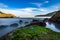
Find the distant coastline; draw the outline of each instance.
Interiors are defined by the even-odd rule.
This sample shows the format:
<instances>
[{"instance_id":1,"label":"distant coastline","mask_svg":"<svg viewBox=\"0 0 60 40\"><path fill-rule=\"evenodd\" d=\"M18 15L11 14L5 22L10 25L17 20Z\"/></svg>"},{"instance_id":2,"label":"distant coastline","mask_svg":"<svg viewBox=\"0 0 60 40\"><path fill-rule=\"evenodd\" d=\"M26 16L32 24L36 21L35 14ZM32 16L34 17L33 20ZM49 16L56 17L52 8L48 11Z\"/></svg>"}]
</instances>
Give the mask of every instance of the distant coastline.
<instances>
[{"instance_id":1,"label":"distant coastline","mask_svg":"<svg viewBox=\"0 0 60 40\"><path fill-rule=\"evenodd\" d=\"M7 14L0 11L0 18L15 18L16 16L12 14Z\"/></svg>"}]
</instances>

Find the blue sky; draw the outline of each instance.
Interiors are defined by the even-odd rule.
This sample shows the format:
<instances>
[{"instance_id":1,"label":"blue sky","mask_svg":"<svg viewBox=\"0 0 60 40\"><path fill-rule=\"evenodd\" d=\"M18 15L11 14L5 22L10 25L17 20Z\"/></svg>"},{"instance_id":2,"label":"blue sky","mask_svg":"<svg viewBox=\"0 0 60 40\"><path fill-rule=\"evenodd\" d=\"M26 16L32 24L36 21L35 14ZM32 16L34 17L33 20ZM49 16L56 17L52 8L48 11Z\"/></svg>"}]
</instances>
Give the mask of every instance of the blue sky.
<instances>
[{"instance_id":1,"label":"blue sky","mask_svg":"<svg viewBox=\"0 0 60 40\"><path fill-rule=\"evenodd\" d=\"M0 11L7 13L11 13L17 16L26 17L28 17L38 15L42 15L46 14L50 12L56 11L60 9L60 0L0 0Z\"/></svg>"}]
</instances>

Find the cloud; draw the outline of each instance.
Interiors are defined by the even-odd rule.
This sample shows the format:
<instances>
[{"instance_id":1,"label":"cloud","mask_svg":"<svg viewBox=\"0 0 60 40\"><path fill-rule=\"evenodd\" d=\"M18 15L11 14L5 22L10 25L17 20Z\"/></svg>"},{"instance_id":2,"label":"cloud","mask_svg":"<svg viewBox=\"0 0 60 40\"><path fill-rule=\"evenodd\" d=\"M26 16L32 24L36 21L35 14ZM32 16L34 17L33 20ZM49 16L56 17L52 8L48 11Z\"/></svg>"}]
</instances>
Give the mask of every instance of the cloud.
<instances>
[{"instance_id":1,"label":"cloud","mask_svg":"<svg viewBox=\"0 0 60 40\"><path fill-rule=\"evenodd\" d=\"M7 14L10 13L14 14L15 16L26 17L34 17L36 15L41 15L45 14L49 12L47 9L41 8L37 9L39 8L30 8L18 9L1 9L0 7L0 11L7 13Z\"/></svg>"},{"instance_id":2,"label":"cloud","mask_svg":"<svg viewBox=\"0 0 60 40\"><path fill-rule=\"evenodd\" d=\"M34 17L36 15L42 15L46 14L50 12L57 11L60 7L60 5L58 4L45 8L25 8L19 9L21 8L17 9L8 9L8 6L6 4L4 8L4 6L0 7L0 11L1 11L8 14L11 13L15 15L15 16L26 17ZM2 9L2 7L3 7L3 8ZM6 7L6 8L5 9L5 7ZM57 8L58 8L58 9L57 10Z\"/></svg>"},{"instance_id":3,"label":"cloud","mask_svg":"<svg viewBox=\"0 0 60 40\"><path fill-rule=\"evenodd\" d=\"M42 3L30 3L32 4L38 6L36 7L41 7L43 4L48 3L49 3L49 1L45 1Z\"/></svg>"},{"instance_id":4,"label":"cloud","mask_svg":"<svg viewBox=\"0 0 60 40\"><path fill-rule=\"evenodd\" d=\"M3 3L0 3L0 8L7 8L8 6Z\"/></svg>"},{"instance_id":5,"label":"cloud","mask_svg":"<svg viewBox=\"0 0 60 40\"><path fill-rule=\"evenodd\" d=\"M60 10L60 4L57 4L53 5L47 8L47 9L51 11L55 11Z\"/></svg>"},{"instance_id":6,"label":"cloud","mask_svg":"<svg viewBox=\"0 0 60 40\"><path fill-rule=\"evenodd\" d=\"M49 1L45 1L44 3L49 3Z\"/></svg>"},{"instance_id":7,"label":"cloud","mask_svg":"<svg viewBox=\"0 0 60 40\"><path fill-rule=\"evenodd\" d=\"M43 4L41 3L30 3L39 7Z\"/></svg>"},{"instance_id":8,"label":"cloud","mask_svg":"<svg viewBox=\"0 0 60 40\"><path fill-rule=\"evenodd\" d=\"M7 13L7 14L10 13L14 14L16 16L27 17L34 17L36 15L41 14L41 15L46 13L43 13L47 11L43 9L34 8L30 8L18 9L1 9L0 7L0 11ZM35 10L37 11L32 11Z\"/></svg>"}]
</instances>

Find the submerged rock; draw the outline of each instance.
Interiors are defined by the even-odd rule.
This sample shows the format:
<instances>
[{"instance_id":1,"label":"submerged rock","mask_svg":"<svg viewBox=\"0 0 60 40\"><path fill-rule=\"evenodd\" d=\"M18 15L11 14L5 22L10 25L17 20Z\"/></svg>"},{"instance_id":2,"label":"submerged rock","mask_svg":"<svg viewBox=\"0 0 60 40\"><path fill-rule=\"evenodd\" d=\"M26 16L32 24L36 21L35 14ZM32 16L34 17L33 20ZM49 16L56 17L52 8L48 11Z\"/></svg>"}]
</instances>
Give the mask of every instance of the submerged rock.
<instances>
[{"instance_id":1,"label":"submerged rock","mask_svg":"<svg viewBox=\"0 0 60 40\"><path fill-rule=\"evenodd\" d=\"M19 21L20 25L23 21L21 20Z\"/></svg>"},{"instance_id":2,"label":"submerged rock","mask_svg":"<svg viewBox=\"0 0 60 40\"><path fill-rule=\"evenodd\" d=\"M26 25L28 22L25 22Z\"/></svg>"},{"instance_id":3,"label":"submerged rock","mask_svg":"<svg viewBox=\"0 0 60 40\"><path fill-rule=\"evenodd\" d=\"M13 27L18 27L18 24L16 23L14 23L9 26Z\"/></svg>"},{"instance_id":4,"label":"submerged rock","mask_svg":"<svg viewBox=\"0 0 60 40\"><path fill-rule=\"evenodd\" d=\"M0 28L4 28L8 26L9 25L0 25Z\"/></svg>"}]
</instances>

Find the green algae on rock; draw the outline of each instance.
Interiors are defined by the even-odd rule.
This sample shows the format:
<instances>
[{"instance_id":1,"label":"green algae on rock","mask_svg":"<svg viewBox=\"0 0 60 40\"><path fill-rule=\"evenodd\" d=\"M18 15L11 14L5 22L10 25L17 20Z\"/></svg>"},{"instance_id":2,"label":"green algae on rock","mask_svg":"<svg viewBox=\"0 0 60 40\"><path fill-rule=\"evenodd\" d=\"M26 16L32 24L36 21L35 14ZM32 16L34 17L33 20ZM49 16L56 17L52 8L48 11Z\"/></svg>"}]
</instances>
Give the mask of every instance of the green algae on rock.
<instances>
[{"instance_id":1,"label":"green algae on rock","mask_svg":"<svg viewBox=\"0 0 60 40\"><path fill-rule=\"evenodd\" d=\"M28 27L23 27L19 29L18 29L15 31L14 31L12 35L13 35L13 38L11 39L16 40L59 40L60 38L60 33L58 33L46 28L38 26L30 26Z\"/></svg>"}]
</instances>

